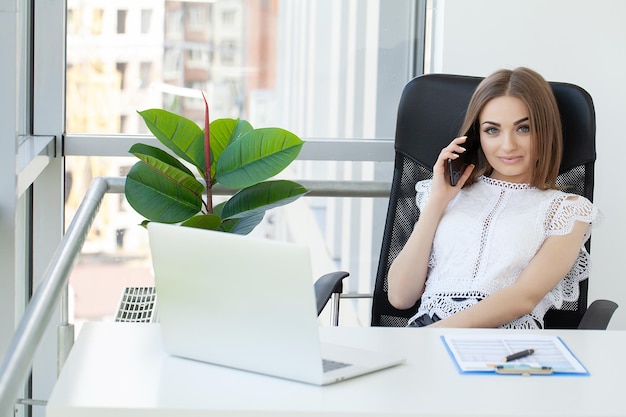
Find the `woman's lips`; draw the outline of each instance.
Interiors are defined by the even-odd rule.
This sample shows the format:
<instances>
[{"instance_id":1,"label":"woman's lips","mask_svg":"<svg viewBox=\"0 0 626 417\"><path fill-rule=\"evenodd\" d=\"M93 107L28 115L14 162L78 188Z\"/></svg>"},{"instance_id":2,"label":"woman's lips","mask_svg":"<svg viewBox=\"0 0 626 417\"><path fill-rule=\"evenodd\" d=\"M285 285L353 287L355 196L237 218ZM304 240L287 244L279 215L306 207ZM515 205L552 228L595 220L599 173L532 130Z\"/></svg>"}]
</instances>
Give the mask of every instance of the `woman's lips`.
<instances>
[{"instance_id":1,"label":"woman's lips","mask_svg":"<svg viewBox=\"0 0 626 417\"><path fill-rule=\"evenodd\" d=\"M498 159L504 163L507 164L514 164L519 162L523 159L522 158L521 156L512 156L508 157L499 157Z\"/></svg>"}]
</instances>

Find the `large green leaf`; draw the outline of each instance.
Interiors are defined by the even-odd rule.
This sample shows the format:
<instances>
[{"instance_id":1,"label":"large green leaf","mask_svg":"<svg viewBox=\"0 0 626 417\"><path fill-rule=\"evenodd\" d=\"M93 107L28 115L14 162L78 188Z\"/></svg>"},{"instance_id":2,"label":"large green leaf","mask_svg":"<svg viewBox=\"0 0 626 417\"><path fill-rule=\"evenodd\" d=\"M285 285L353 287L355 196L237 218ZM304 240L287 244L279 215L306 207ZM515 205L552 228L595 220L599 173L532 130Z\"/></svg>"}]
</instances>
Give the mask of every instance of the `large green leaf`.
<instances>
[{"instance_id":1,"label":"large green leaf","mask_svg":"<svg viewBox=\"0 0 626 417\"><path fill-rule=\"evenodd\" d=\"M262 211L247 217L231 218L223 220L220 229L225 232L245 235L250 233L264 218L265 211ZM218 204L214 208L214 214L222 218L223 218L223 209L229 201L228 200Z\"/></svg>"},{"instance_id":2,"label":"large green leaf","mask_svg":"<svg viewBox=\"0 0 626 417\"><path fill-rule=\"evenodd\" d=\"M127 176L125 186L125 196L130 205L140 214L150 220L165 223L175 223L183 221L199 212L202 206L202 196L187 186L181 186L182 183L191 184L192 182L190 178L181 179L166 175L140 160L131 169ZM203 185L196 180L195 189L203 189Z\"/></svg>"},{"instance_id":3,"label":"large green leaf","mask_svg":"<svg viewBox=\"0 0 626 417\"><path fill-rule=\"evenodd\" d=\"M200 172L204 172L205 168L204 141L204 134L202 129L194 122L184 117L162 109L150 109L144 111L138 112L143 119L146 125L159 141L169 148L178 156L197 167Z\"/></svg>"},{"instance_id":4,"label":"large green leaf","mask_svg":"<svg viewBox=\"0 0 626 417\"><path fill-rule=\"evenodd\" d=\"M212 168L212 177L215 177L215 163L220 157L225 148L232 142L253 129L248 121L224 118L215 120L210 125L210 140L213 165Z\"/></svg>"},{"instance_id":5,"label":"large green leaf","mask_svg":"<svg viewBox=\"0 0 626 417\"><path fill-rule=\"evenodd\" d=\"M261 212L248 217L232 219L227 219L222 222L221 229L222 231L232 233L243 235L249 234L263 219L265 213Z\"/></svg>"},{"instance_id":6,"label":"large green leaf","mask_svg":"<svg viewBox=\"0 0 626 417\"><path fill-rule=\"evenodd\" d=\"M212 230L216 230L220 227L221 223L221 219L219 216L212 214L205 214L201 215L193 216L181 224L181 226L192 227L196 228Z\"/></svg>"},{"instance_id":7,"label":"large green leaf","mask_svg":"<svg viewBox=\"0 0 626 417\"><path fill-rule=\"evenodd\" d=\"M196 180L192 172L183 164L177 159L161 149L144 144L139 143L132 146L129 152L137 157L142 161L164 175L172 178L172 180L177 182L183 187L187 188L200 196L204 191L204 186Z\"/></svg>"},{"instance_id":8,"label":"large green leaf","mask_svg":"<svg viewBox=\"0 0 626 417\"><path fill-rule=\"evenodd\" d=\"M307 193L307 190L299 184L291 181L283 180L266 181L241 190L234 195L223 206L221 212L221 218L226 219L249 217L266 211L273 208L287 204Z\"/></svg>"},{"instance_id":9,"label":"large green leaf","mask_svg":"<svg viewBox=\"0 0 626 417\"><path fill-rule=\"evenodd\" d=\"M216 181L227 187L236 188L244 188L265 180L272 177L280 172L290 164L298 155L304 142L291 132L278 128L263 128L250 131L228 145L216 163Z\"/></svg>"}]
</instances>

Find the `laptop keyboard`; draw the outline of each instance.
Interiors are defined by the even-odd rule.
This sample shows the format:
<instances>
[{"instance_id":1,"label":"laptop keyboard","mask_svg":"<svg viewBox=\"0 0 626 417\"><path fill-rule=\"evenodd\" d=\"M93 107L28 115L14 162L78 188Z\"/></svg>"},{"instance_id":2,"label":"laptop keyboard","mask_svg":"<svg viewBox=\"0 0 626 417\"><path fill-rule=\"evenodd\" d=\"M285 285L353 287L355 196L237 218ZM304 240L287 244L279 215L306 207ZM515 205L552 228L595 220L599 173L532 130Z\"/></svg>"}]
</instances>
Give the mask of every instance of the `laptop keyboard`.
<instances>
[{"instance_id":1,"label":"laptop keyboard","mask_svg":"<svg viewBox=\"0 0 626 417\"><path fill-rule=\"evenodd\" d=\"M351 364L335 361L324 359L322 360L323 364L323 372L327 372L342 368L344 367L351 366Z\"/></svg>"}]
</instances>

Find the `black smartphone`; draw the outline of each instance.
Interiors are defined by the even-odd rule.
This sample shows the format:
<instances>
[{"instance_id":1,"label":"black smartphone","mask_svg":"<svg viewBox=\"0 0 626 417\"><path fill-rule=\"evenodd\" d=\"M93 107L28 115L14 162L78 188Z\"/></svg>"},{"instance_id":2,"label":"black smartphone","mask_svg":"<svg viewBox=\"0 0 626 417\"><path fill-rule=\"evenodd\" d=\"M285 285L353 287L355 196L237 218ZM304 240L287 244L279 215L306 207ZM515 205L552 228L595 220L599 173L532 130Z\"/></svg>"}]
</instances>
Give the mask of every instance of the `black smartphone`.
<instances>
[{"instance_id":1,"label":"black smartphone","mask_svg":"<svg viewBox=\"0 0 626 417\"><path fill-rule=\"evenodd\" d=\"M467 150L460 155L457 159L448 159L449 180L452 186L456 186L466 167L471 164L477 165L478 154L478 150L480 146L480 138L476 128L472 127L466 134L467 138L464 144L461 145Z\"/></svg>"}]
</instances>

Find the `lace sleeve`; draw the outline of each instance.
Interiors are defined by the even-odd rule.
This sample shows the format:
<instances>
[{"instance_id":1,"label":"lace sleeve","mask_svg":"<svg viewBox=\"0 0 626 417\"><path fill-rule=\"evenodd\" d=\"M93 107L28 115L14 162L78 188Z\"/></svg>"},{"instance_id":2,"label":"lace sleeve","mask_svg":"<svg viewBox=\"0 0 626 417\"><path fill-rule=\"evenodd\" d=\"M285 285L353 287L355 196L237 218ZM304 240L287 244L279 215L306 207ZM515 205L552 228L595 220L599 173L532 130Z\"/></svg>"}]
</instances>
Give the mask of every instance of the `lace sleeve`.
<instances>
[{"instance_id":1,"label":"lace sleeve","mask_svg":"<svg viewBox=\"0 0 626 417\"><path fill-rule=\"evenodd\" d=\"M552 203L546 218L548 236L555 235L566 235L572 231L576 220L592 225L591 224L601 216L598 210L587 198L571 194L560 194ZM590 235L588 230L585 237L585 242Z\"/></svg>"},{"instance_id":2,"label":"lace sleeve","mask_svg":"<svg viewBox=\"0 0 626 417\"><path fill-rule=\"evenodd\" d=\"M570 233L573 229L576 220L590 224L587 230L577 258L570 270L554 289L549 292L535 310L539 317L543 316L550 306L561 308L564 302L575 302L579 296L579 282L589 277L590 257L584 246L590 235L591 224L600 221L602 216L598 209L587 198L571 194L560 194L552 203L546 219L548 236L553 235L564 235Z\"/></svg>"},{"instance_id":3,"label":"lace sleeve","mask_svg":"<svg viewBox=\"0 0 626 417\"><path fill-rule=\"evenodd\" d=\"M417 206L421 211L430 193L430 191L432 182L431 178L427 180L424 180L417 182L415 187L416 193L416 202Z\"/></svg>"}]
</instances>

